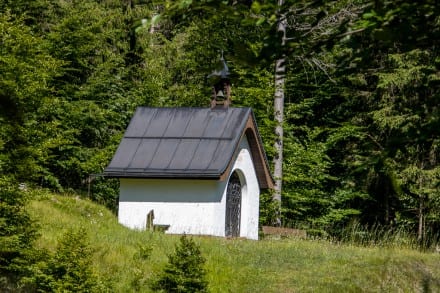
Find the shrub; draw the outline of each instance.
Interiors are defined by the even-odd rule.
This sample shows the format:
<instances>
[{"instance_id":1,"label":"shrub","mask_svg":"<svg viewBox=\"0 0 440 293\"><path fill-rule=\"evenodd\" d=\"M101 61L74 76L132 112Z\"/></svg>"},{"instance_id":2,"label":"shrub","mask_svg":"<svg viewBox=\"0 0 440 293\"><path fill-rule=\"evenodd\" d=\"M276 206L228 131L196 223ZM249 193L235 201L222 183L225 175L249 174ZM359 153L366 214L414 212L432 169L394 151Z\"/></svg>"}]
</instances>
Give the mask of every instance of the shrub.
<instances>
[{"instance_id":1,"label":"shrub","mask_svg":"<svg viewBox=\"0 0 440 293\"><path fill-rule=\"evenodd\" d=\"M71 229L66 232L60 240L56 252L44 262L40 262L39 266L35 268L33 281L37 292L102 292L102 285L92 267L92 258L93 250L87 242L87 235L84 229L80 229L75 230Z\"/></svg>"},{"instance_id":2,"label":"shrub","mask_svg":"<svg viewBox=\"0 0 440 293\"><path fill-rule=\"evenodd\" d=\"M152 289L162 292L177 292L181 293L188 292L207 292L206 272L204 268L205 260L201 254L199 246L194 241L194 240L183 235L180 239L180 241L176 247L174 254L168 255L168 262L164 269L152 286Z\"/></svg>"}]
</instances>

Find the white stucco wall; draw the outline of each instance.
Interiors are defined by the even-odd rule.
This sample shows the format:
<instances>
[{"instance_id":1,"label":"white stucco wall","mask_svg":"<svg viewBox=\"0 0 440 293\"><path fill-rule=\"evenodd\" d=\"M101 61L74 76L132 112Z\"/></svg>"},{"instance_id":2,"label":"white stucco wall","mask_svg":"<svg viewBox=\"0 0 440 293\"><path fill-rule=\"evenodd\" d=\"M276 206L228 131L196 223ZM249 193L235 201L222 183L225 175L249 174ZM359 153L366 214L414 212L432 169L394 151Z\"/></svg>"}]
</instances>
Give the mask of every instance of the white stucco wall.
<instances>
[{"instance_id":1,"label":"white stucco wall","mask_svg":"<svg viewBox=\"0 0 440 293\"><path fill-rule=\"evenodd\" d=\"M175 179L128 179L120 178L120 193L118 218L120 223L128 227L136 229L146 229L146 215L154 209L154 225L171 225L166 233L184 234L198 234L218 236L225 236L225 214L227 181L209 180ZM247 140L245 136L241 141L238 153L236 154L231 172L237 171L242 184L242 194L240 236L252 239L258 239L259 193L259 187Z\"/></svg>"},{"instance_id":2,"label":"white stucco wall","mask_svg":"<svg viewBox=\"0 0 440 293\"><path fill-rule=\"evenodd\" d=\"M258 238L259 203L260 188L258 182L255 169L253 164L249 146L249 145L245 136L240 143L240 150L236 158L233 166L231 172L237 171L239 175L242 186L242 195L240 232L239 236L257 240ZM224 190L222 198L223 205L222 205L224 214L225 213L226 201L226 190ZM224 230L223 235L224 237Z\"/></svg>"}]
</instances>

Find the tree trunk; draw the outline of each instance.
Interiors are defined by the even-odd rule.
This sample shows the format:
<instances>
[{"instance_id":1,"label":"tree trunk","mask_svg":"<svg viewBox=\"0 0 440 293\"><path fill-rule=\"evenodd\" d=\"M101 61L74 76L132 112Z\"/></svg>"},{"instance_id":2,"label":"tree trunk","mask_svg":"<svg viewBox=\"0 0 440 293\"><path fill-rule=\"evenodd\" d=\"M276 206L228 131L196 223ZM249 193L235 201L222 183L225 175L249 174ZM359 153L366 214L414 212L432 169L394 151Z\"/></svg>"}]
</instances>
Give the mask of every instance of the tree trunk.
<instances>
[{"instance_id":1,"label":"tree trunk","mask_svg":"<svg viewBox=\"0 0 440 293\"><path fill-rule=\"evenodd\" d=\"M276 60L275 67L275 83L274 106L274 118L276 123L275 130L275 148L276 152L273 160L274 162L274 172L275 182L273 199L277 204L276 225L281 227L281 201L282 181L283 169L282 171L283 155L283 130L284 108L284 91L286 67L285 68L286 57L283 55L280 59ZM286 22L282 15L278 21L278 32L281 32L282 36L281 44L284 46L286 37ZM283 0L279 0L277 5L281 7L283 4Z\"/></svg>"},{"instance_id":2,"label":"tree trunk","mask_svg":"<svg viewBox=\"0 0 440 293\"><path fill-rule=\"evenodd\" d=\"M418 179L419 187L419 197L418 218L418 231L417 238L420 245L424 239L425 234L424 225L424 217L425 201L425 197L422 191L424 187L425 183L424 176L423 176L424 162L422 161L420 165L421 174L420 174Z\"/></svg>"},{"instance_id":3,"label":"tree trunk","mask_svg":"<svg viewBox=\"0 0 440 293\"><path fill-rule=\"evenodd\" d=\"M423 240L424 236L424 202L423 197L420 197L419 200L418 220L418 236L417 238L420 244Z\"/></svg>"},{"instance_id":4,"label":"tree trunk","mask_svg":"<svg viewBox=\"0 0 440 293\"><path fill-rule=\"evenodd\" d=\"M128 34L128 38L129 48L125 58L126 65L132 65L136 63L135 58L136 60L136 35L135 30L133 27L134 23L133 14L134 4L133 0L127 0L124 7L124 10L128 17L126 21L127 28Z\"/></svg>"}]
</instances>

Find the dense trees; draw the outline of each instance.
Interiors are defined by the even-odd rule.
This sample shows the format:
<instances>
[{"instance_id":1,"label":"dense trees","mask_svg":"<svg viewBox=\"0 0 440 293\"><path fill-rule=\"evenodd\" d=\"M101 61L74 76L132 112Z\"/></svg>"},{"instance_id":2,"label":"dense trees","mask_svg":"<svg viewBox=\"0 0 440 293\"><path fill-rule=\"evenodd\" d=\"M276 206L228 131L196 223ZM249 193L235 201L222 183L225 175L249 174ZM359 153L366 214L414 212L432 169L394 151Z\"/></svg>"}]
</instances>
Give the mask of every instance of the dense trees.
<instances>
[{"instance_id":1,"label":"dense trees","mask_svg":"<svg viewBox=\"0 0 440 293\"><path fill-rule=\"evenodd\" d=\"M53 101L50 83L56 76L61 62L52 57L45 49L47 43L41 38L34 35L29 27L23 24L23 19L11 14L9 10L0 15L0 39L1 45L0 52L0 63L2 69L0 73L0 97L1 105L0 112L1 126L0 141L1 157L0 170L5 174L16 174L19 179L38 180L38 173L44 176L48 171L42 163L49 157L48 148L57 146L62 142L62 138L57 136L57 124L52 121L46 119L38 121L42 114L42 110ZM53 130L53 135L48 132Z\"/></svg>"},{"instance_id":2,"label":"dense trees","mask_svg":"<svg viewBox=\"0 0 440 293\"><path fill-rule=\"evenodd\" d=\"M439 108L439 8L434 1L280 1L279 5L273 1L72 1L39 0L35 1L3 1L0 5L0 126L0 170L19 181L59 190L65 189L86 190L90 174L100 173L108 162L136 106L208 106L210 90L205 78L223 50L233 75L233 105L250 106L254 109L269 159L276 158L274 98L275 60L285 58L283 137L282 219L285 224L331 232L354 221L367 225L377 224L408 229L423 239L438 232L440 224L439 163ZM93 198L112 207L115 202L117 183L98 178L92 186ZM276 32L279 18L286 22L286 37ZM275 218L263 211L265 222Z\"/></svg>"},{"instance_id":3,"label":"dense trees","mask_svg":"<svg viewBox=\"0 0 440 293\"><path fill-rule=\"evenodd\" d=\"M438 124L438 110L436 103L439 93L438 73L439 69L438 57L439 17L439 8L431 1L423 1L416 3L409 1L386 1L369 4L355 26L364 30L358 35L352 35L346 42L352 56L346 59L354 65L349 72L357 76L349 82L353 87L349 93L361 101L362 105L352 117L362 132L362 153L359 158L359 166L364 169L357 174L366 176L364 183L371 198L368 212L379 211L374 213L375 219L364 215L364 219L369 222L374 220L387 225L391 224L406 225L417 230L420 241L426 235L425 227L438 228L438 222L430 213L437 209L439 176L438 169L438 134L434 133L433 127ZM426 220L432 222L426 226Z\"/></svg>"}]
</instances>

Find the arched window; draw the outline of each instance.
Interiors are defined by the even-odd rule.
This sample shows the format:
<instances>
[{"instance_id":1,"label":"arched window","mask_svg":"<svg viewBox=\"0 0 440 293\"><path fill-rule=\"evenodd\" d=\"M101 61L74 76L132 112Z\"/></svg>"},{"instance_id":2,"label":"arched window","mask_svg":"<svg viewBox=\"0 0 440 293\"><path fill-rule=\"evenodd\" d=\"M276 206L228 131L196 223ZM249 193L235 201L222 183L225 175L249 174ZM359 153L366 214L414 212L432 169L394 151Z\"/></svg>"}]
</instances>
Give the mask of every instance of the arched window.
<instances>
[{"instance_id":1,"label":"arched window","mask_svg":"<svg viewBox=\"0 0 440 293\"><path fill-rule=\"evenodd\" d=\"M227 188L226 197L226 211L225 234L226 237L239 237L240 235L241 206L242 187L238 173L234 171L230 177Z\"/></svg>"}]
</instances>

